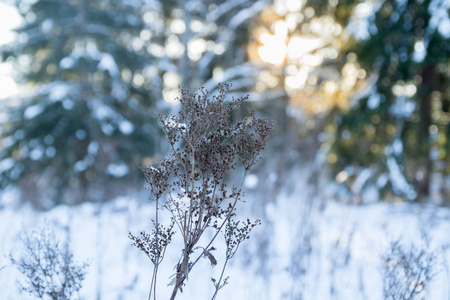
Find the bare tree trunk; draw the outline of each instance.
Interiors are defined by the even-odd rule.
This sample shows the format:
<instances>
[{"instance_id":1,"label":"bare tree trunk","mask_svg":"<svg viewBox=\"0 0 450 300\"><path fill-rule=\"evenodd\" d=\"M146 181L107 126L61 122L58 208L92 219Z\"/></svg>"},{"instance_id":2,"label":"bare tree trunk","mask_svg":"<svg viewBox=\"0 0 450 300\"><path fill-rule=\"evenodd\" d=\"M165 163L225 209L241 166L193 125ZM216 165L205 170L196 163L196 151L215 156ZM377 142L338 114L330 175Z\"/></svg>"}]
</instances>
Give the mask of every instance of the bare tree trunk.
<instances>
[{"instance_id":1,"label":"bare tree trunk","mask_svg":"<svg viewBox=\"0 0 450 300\"><path fill-rule=\"evenodd\" d=\"M190 71L188 51L188 41L192 39L192 34L190 29L191 17L191 13L190 9L186 4L187 0L178 0L178 7L183 8L184 14L184 20L186 28L184 32L181 37L181 41L185 49L183 55L180 60L181 78L181 84L184 88L189 89L195 88L190 86L189 81L190 75Z\"/></svg>"},{"instance_id":2,"label":"bare tree trunk","mask_svg":"<svg viewBox=\"0 0 450 300\"><path fill-rule=\"evenodd\" d=\"M422 71L423 85L425 88L425 93L420 102L420 109L421 127L419 130L419 145L426 145L427 157L423 162L418 164L421 172L422 172L422 176L417 179L418 198L421 199L430 195L430 177L432 170L432 162L429 157L429 153L431 149L431 145L429 128L432 123L431 117L432 113L431 96L431 92L434 88L435 82L435 67L432 65L427 67Z\"/></svg>"}]
</instances>

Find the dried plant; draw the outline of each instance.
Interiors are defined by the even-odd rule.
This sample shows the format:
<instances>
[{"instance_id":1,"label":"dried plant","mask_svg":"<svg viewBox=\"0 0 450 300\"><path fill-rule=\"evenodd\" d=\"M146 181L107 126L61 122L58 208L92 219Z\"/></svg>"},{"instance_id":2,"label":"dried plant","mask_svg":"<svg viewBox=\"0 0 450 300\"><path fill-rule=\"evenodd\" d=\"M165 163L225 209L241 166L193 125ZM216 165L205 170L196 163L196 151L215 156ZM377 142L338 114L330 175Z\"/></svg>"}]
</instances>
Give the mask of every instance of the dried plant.
<instances>
[{"instance_id":1,"label":"dried plant","mask_svg":"<svg viewBox=\"0 0 450 300\"><path fill-rule=\"evenodd\" d=\"M213 266L218 263L212 251L216 249L212 246L221 232L224 237L226 246L225 260L219 280L212 279L215 289L212 299L216 297L217 293L227 282L224 273L228 260L232 258L243 241L248 238L250 231L261 222L248 220L244 222L235 220L237 205L242 198L242 184L247 173L259 160L259 156L270 136L272 124L265 120L256 118L252 110L244 120L234 123L230 121L230 114L240 106L248 97L243 97L227 101L226 96L231 84L219 85L219 94L211 98L207 91L202 88L198 94L192 94L185 89L181 89L181 102L183 109L178 115L160 116L160 121L166 134L171 151L161 160L159 167L151 166L143 168L155 206L154 228L151 235L141 231L140 236L129 234L135 246L149 257L154 266L149 298L156 297L156 284L159 266L163 260L166 249L173 237L175 227L183 239L183 247L181 256L175 267L176 272L171 282L174 286L170 299L175 299L177 292L182 290L192 269L202 257L208 258ZM238 186L228 187L225 181L226 175L240 164L242 168L242 177ZM170 213L170 223L165 225L160 223L160 213L163 211ZM208 240L204 234L207 231L213 232ZM198 242L204 237L201 244Z\"/></svg>"},{"instance_id":2,"label":"dried plant","mask_svg":"<svg viewBox=\"0 0 450 300\"><path fill-rule=\"evenodd\" d=\"M24 249L23 255L17 261L11 254L10 259L12 263L26 278L23 282L18 282L22 290L39 298L58 300L76 299L86 274L87 263L80 264L73 261L73 256L69 249L68 244L61 246L53 232L49 231L46 226L38 231L34 231L30 233L20 233L20 238L22 241Z\"/></svg>"},{"instance_id":3,"label":"dried plant","mask_svg":"<svg viewBox=\"0 0 450 300\"><path fill-rule=\"evenodd\" d=\"M384 273L383 280L383 289L384 299L395 300L405 300L422 299L423 294L426 287L431 281L438 271L437 266L437 262L438 256L435 252L431 252L424 249L419 249L414 246L406 248L397 241L392 243L387 253L384 257L384 264L383 269Z\"/></svg>"}]
</instances>

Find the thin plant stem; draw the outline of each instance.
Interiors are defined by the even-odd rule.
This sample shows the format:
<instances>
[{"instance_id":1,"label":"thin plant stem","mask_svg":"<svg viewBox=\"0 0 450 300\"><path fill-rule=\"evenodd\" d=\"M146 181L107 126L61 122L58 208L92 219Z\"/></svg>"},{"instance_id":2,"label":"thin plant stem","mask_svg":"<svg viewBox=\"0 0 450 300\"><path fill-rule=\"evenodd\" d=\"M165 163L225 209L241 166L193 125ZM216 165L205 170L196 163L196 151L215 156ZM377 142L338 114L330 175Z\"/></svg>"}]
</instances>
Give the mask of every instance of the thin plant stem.
<instances>
[{"instance_id":1,"label":"thin plant stem","mask_svg":"<svg viewBox=\"0 0 450 300\"><path fill-rule=\"evenodd\" d=\"M230 90L231 84L223 84L218 87L220 94L209 99L209 93L203 89L196 95L182 88L180 101L184 108L178 115L160 116L160 121L168 139L172 152L161 160L161 169L150 167L144 169L147 181L152 188L153 197L158 198L162 193L167 193L169 198L160 208L156 198L156 229L150 234L141 231L142 238L129 233L130 238L134 241L134 245L147 254L155 264L149 298L156 300L157 281L159 265L162 261L167 246L175 232L171 230L176 223L185 246L176 265L176 272L172 281L174 285L170 299L174 299L185 284L192 269L202 256L209 258L213 266L218 262L210 251L220 232L228 239L233 239L231 246L227 244L227 256L214 297L216 299L217 292L226 280L223 276L228 262L241 242L243 236L247 237L252 228L258 224L259 220L252 223L248 220L243 226L238 226L241 221L235 221L237 203L241 199L243 184L249 170L256 162L267 141L273 125L265 120L254 118L255 112L250 110L250 117L235 123L230 120L230 114L239 107L249 96L240 97L229 102L225 101L226 93ZM229 189L225 181L226 175L238 165L240 160L243 167L243 175L240 184ZM167 210L172 219L170 227L166 227L159 223L159 209ZM198 245L206 230L212 230L212 237L205 239L206 248ZM197 249L204 249L199 256Z\"/></svg>"},{"instance_id":2,"label":"thin plant stem","mask_svg":"<svg viewBox=\"0 0 450 300\"><path fill-rule=\"evenodd\" d=\"M156 266L155 264L153 271L152 278L150 286L149 297L148 295L148 300L151 300L152 290L154 285L156 270Z\"/></svg>"},{"instance_id":3,"label":"thin plant stem","mask_svg":"<svg viewBox=\"0 0 450 300\"><path fill-rule=\"evenodd\" d=\"M221 225L216 231L216 232L210 241L205 248L206 249L207 249L211 246L226 223L230 219L236 205L239 198L239 197L240 196L236 195L231 209L229 213ZM186 275L181 275L180 284L175 284L175 286L172 295L174 298L171 297L171 300L175 299L176 294L178 289L184 281L186 279ZM188 268L188 272L193 268L203 255L203 253L202 252L197 258ZM239 192L241 191L244 181L248 172L244 170L244 174L240 185ZM175 287L179 287L176 290Z\"/></svg>"},{"instance_id":4,"label":"thin plant stem","mask_svg":"<svg viewBox=\"0 0 450 300\"><path fill-rule=\"evenodd\" d=\"M212 300L216 299L218 291L219 291L221 283L227 264L229 260L228 256L227 256L223 266L221 274L219 279L217 283L217 285L215 285L215 292L211 299Z\"/></svg>"}]
</instances>

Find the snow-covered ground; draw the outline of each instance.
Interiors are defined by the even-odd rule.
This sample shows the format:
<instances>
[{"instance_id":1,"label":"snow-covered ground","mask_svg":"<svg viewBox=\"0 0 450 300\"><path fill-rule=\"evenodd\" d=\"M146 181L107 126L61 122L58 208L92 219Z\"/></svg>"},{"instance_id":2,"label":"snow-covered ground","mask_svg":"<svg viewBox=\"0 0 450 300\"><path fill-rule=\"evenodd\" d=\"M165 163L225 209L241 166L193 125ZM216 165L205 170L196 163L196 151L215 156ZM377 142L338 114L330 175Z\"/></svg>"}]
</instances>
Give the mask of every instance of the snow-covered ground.
<instances>
[{"instance_id":1,"label":"snow-covered ground","mask_svg":"<svg viewBox=\"0 0 450 300\"><path fill-rule=\"evenodd\" d=\"M247 194L247 204L251 217L262 218L263 225L254 230L252 238L244 243L226 272L230 283L219 292L218 299L314 299L383 299L382 284L382 255L386 253L390 242L399 240L406 246L413 244L419 247L439 254L438 267L440 271L426 289L424 299L448 300L450 296L450 254L441 247L450 244L450 209L426 205L376 203L368 205L348 205L339 203L330 199L326 201L313 192L301 175L294 187L281 189L270 201L261 201L262 197L254 190ZM17 236L18 231L31 231L47 223L63 239L68 239L77 261L89 261L88 272L79 296L84 299L147 299L152 267L148 258L131 245L127 232L138 233L142 230L150 231L150 219L153 215L153 206L147 201L124 198L119 198L104 204L87 203L76 207L59 206L45 213L38 213L26 205L16 209L8 203L0 211L0 266L6 266L0 273L0 299L35 299L19 292L17 282L22 276L9 261L8 254L19 255L21 245ZM220 267L211 268L209 261L205 258L191 273L184 292L178 295L177 299L210 299L213 293L212 277L217 278ZM159 299L168 299L171 288L167 286L180 253L179 240L168 246L177 249L167 253L159 279ZM220 243L216 255L221 265Z\"/></svg>"}]
</instances>

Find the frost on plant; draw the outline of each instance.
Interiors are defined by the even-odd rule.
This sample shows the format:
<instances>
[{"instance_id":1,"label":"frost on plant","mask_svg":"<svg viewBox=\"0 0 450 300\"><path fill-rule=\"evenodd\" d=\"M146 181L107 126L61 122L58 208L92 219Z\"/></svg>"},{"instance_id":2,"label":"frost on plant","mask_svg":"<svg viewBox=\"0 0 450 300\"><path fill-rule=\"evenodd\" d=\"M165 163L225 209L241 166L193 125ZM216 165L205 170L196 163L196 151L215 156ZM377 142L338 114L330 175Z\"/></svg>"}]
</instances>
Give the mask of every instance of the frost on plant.
<instances>
[{"instance_id":1,"label":"frost on plant","mask_svg":"<svg viewBox=\"0 0 450 300\"><path fill-rule=\"evenodd\" d=\"M384 299L391 300L404 300L423 299L424 291L426 287L437 273L437 257L436 253L414 247L406 248L398 242L393 242L384 258L384 263L383 270L384 274L383 279L383 289Z\"/></svg>"},{"instance_id":2,"label":"frost on plant","mask_svg":"<svg viewBox=\"0 0 450 300\"><path fill-rule=\"evenodd\" d=\"M201 257L207 257L213 266L219 264L213 253L213 245L217 237L223 237L226 246L222 272L220 278L212 280L215 288L214 299L218 290L226 284L227 279L223 277L226 264L234 255L240 244L249 237L250 231L261 221L235 220L238 201L242 199L242 184L247 173L259 160L259 156L270 136L272 123L265 120L256 118L252 110L244 120L235 123L231 122L231 113L238 108L249 97L242 97L238 99L225 99L231 84L219 85L219 95L211 97L206 90L202 89L195 95L182 88L180 101L184 108L177 115L159 116L170 146L170 152L163 158L158 166L151 166L143 168L150 192L155 202L154 228L150 235L142 231L139 236L128 234L135 246L146 254L154 264L154 268L149 297L156 298L155 293L158 268L163 259L167 247L176 231L181 235L184 245L172 279L173 289L171 299L175 299L177 292L181 291L189 274ZM225 179L226 175L241 165L240 183L236 186L228 186ZM160 224L160 213L169 213L171 221L167 224ZM211 232L209 239L200 239L206 231Z\"/></svg>"},{"instance_id":3,"label":"frost on plant","mask_svg":"<svg viewBox=\"0 0 450 300\"><path fill-rule=\"evenodd\" d=\"M20 234L23 245L23 252L20 258L16 258L12 255L9 257L12 263L24 276L24 280L18 283L22 290L39 298L58 300L77 299L79 291L86 274L87 263L74 263L72 252L70 252L68 244L62 246L53 233L44 227L38 231L34 231L30 233L25 232Z\"/></svg>"}]
</instances>

